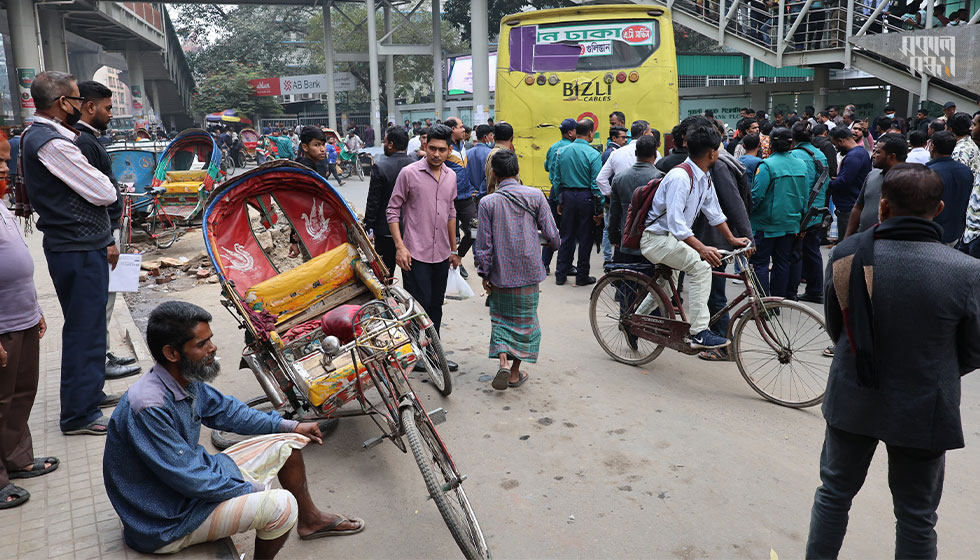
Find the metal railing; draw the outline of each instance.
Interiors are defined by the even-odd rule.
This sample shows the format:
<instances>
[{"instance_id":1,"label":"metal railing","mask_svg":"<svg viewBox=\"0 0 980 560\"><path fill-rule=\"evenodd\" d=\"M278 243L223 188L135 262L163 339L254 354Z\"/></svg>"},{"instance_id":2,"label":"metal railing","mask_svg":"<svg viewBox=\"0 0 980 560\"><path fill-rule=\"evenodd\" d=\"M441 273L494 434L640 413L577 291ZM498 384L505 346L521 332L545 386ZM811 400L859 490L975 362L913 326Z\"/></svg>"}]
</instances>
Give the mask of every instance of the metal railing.
<instances>
[{"instance_id":1,"label":"metal railing","mask_svg":"<svg viewBox=\"0 0 980 560\"><path fill-rule=\"evenodd\" d=\"M867 34L890 33L945 26L951 23L942 12L943 7L929 2L928 9L918 9L920 5L896 6L886 0L786 0L775 1L754 0L676 0L671 9L686 13L719 28L719 41L726 34L741 37L776 53L850 48L849 39ZM957 20L957 25L975 24L980 17L979 11L969 21Z\"/></svg>"}]
</instances>

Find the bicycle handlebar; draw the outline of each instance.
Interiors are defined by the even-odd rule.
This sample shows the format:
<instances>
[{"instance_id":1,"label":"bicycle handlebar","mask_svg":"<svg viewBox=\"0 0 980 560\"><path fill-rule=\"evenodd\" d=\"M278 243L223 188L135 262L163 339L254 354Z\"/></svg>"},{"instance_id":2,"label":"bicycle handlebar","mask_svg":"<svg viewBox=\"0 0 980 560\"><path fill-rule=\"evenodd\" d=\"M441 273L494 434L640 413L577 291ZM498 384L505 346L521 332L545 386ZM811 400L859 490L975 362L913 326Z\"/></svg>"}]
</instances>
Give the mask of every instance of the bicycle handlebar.
<instances>
[{"instance_id":1,"label":"bicycle handlebar","mask_svg":"<svg viewBox=\"0 0 980 560\"><path fill-rule=\"evenodd\" d=\"M730 258L746 253L754 245L750 242L749 244L743 247L737 249L731 250L719 250L719 252L722 256L724 260Z\"/></svg>"}]
</instances>

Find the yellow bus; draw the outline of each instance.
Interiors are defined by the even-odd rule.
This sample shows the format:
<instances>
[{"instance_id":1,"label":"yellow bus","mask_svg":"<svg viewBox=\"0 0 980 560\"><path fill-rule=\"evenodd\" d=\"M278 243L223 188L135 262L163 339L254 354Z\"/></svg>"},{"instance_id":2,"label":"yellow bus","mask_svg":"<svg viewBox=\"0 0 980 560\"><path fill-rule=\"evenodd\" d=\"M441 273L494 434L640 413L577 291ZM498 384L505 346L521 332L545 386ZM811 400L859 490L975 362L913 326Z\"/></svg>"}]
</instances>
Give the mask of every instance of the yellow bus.
<instances>
[{"instance_id":1,"label":"yellow bus","mask_svg":"<svg viewBox=\"0 0 980 560\"><path fill-rule=\"evenodd\" d=\"M625 4L584 6L525 12L506 16L501 22L497 61L495 113L498 121L506 121L515 128L514 146L521 162L521 178L524 184L548 190L550 186L544 164L547 149L560 139L559 125L564 118L592 119L597 125L594 145L605 145L610 112L619 111L625 113L627 129L633 120L647 120L664 135L678 122L678 97L676 59L671 20L666 7Z\"/></svg>"}]
</instances>

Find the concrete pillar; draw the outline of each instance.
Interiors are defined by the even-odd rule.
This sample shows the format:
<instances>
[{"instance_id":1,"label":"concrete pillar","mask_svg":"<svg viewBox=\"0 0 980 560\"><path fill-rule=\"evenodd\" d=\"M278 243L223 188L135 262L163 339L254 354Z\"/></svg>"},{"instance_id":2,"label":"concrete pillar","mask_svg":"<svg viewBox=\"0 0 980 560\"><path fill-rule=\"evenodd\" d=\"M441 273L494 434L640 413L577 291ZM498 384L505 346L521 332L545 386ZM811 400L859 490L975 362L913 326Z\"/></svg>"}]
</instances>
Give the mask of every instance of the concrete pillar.
<instances>
[{"instance_id":1,"label":"concrete pillar","mask_svg":"<svg viewBox=\"0 0 980 560\"><path fill-rule=\"evenodd\" d=\"M327 84L328 110L328 127L338 130L336 108L336 94L334 76L335 69L334 64L334 53L331 23L332 1L328 1L322 6L324 42L325 69Z\"/></svg>"},{"instance_id":2,"label":"concrete pillar","mask_svg":"<svg viewBox=\"0 0 980 560\"><path fill-rule=\"evenodd\" d=\"M441 19L440 0L432 0L432 29L433 71L434 112L435 116L433 122L438 119L442 119L444 107L443 92L443 69L441 31Z\"/></svg>"},{"instance_id":3,"label":"concrete pillar","mask_svg":"<svg viewBox=\"0 0 980 560\"><path fill-rule=\"evenodd\" d=\"M157 120L162 123L162 117L159 92L158 89L158 85L157 81L150 81L149 86L152 103L151 107L148 107L148 114L154 114Z\"/></svg>"},{"instance_id":4,"label":"concrete pillar","mask_svg":"<svg viewBox=\"0 0 980 560\"><path fill-rule=\"evenodd\" d=\"M489 61L487 0L471 0L471 40L473 99L473 116L472 125L484 124L489 114L490 99L489 84Z\"/></svg>"},{"instance_id":5,"label":"concrete pillar","mask_svg":"<svg viewBox=\"0 0 980 560\"><path fill-rule=\"evenodd\" d=\"M43 70L40 53L40 47L36 32L36 22L32 0L7 0L7 13L8 23L12 44L13 64L8 63L8 69L14 67L17 81L17 89L12 91L12 95L18 95L19 99L13 102L15 114L19 114L20 122L24 124L32 122L35 109L33 100L30 96L30 86L37 74Z\"/></svg>"},{"instance_id":6,"label":"concrete pillar","mask_svg":"<svg viewBox=\"0 0 980 560\"><path fill-rule=\"evenodd\" d=\"M94 79L96 72L104 65L102 56L96 52L82 52L69 54L69 68L78 81L85 81Z\"/></svg>"},{"instance_id":7,"label":"concrete pillar","mask_svg":"<svg viewBox=\"0 0 980 560\"><path fill-rule=\"evenodd\" d=\"M891 89L890 104L894 106L898 115L902 115L903 111L906 111L911 105L911 93L894 85ZM908 116L915 117L915 113L913 109L911 113L904 113Z\"/></svg>"},{"instance_id":8,"label":"concrete pillar","mask_svg":"<svg viewBox=\"0 0 980 560\"><path fill-rule=\"evenodd\" d=\"M45 70L53 70L65 72L69 72L69 63L67 55L65 33L62 15L53 9L38 9L38 19L41 32L43 58Z\"/></svg>"},{"instance_id":9,"label":"concrete pillar","mask_svg":"<svg viewBox=\"0 0 980 560\"><path fill-rule=\"evenodd\" d=\"M142 68L142 63L139 51L133 50L127 50L125 54L128 70L129 84L133 99L133 115L135 121L143 121L146 117L146 106L147 100Z\"/></svg>"},{"instance_id":10,"label":"concrete pillar","mask_svg":"<svg viewBox=\"0 0 980 560\"><path fill-rule=\"evenodd\" d=\"M394 55L385 55L386 107L389 121L393 121L396 125L400 122L400 117L398 113L395 101L396 91L394 72ZM385 1L384 8L384 29L386 36L391 30L391 5ZM377 135L379 146L383 134L383 130L378 130ZM385 44L392 44L392 36L385 40Z\"/></svg>"},{"instance_id":11,"label":"concrete pillar","mask_svg":"<svg viewBox=\"0 0 980 560\"><path fill-rule=\"evenodd\" d=\"M380 106L380 98L377 31L376 12L375 0L366 0L365 3L367 24L369 69L370 113L370 121L377 134L381 131Z\"/></svg>"},{"instance_id":12,"label":"concrete pillar","mask_svg":"<svg viewBox=\"0 0 980 560\"><path fill-rule=\"evenodd\" d=\"M826 109L828 101L829 69L825 67L814 67L814 78L813 91L814 101L813 103L815 111L821 111Z\"/></svg>"},{"instance_id":13,"label":"concrete pillar","mask_svg":"<svg viewBox=\"0 0 980 560\"><path fill-rule=\"evenodd\" d=\"M750 92L750 107L757 111L763 110L768 113L768 96L767 85L763 84L753 85L749 86Z\"/></svg>"}]
</instances>

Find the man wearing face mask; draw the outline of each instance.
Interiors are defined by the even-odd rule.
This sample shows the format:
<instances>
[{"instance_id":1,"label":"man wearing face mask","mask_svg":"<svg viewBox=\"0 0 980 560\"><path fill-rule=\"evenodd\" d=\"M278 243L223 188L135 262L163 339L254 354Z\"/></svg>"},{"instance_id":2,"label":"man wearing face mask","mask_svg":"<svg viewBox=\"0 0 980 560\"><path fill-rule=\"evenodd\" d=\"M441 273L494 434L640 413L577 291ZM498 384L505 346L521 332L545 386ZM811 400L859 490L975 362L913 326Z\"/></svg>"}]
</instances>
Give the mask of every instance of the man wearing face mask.
<instances>
[{"instance_id":1,"label":"man wearing face mask","mask_svg":"<svg viewBox=\"0 0 980 560\"><path fill-rule=\"evenodd\" d=\"M76 125L80 134L76 143L88 162L108 177L118 191L118 185L111 166L111 161L100 139L107 129L112 116L112 92L104 85L95 81L85 81L78 84L80 96L84 99L81 109L83 115ZM137 374L141 371L134 357L117 357L110 352L106 353L106 379L113 379L126 377ZM115 268L119 256L120 238L120 220L122 213L121 197L107 209L113 234L112 244L107 247L107 255L110 266ZM109 292L106 310L106 323L110 322L116 297L116 292ZM117 396L111 396L107 399L112 401L119 400ZM110 343L107 337L107 350Z\"/></svg>"},{"instance_id":2,"label":"man wearing face mask","mask_svg":"<svg viewBox=\"0 0 980 560\"><path fill-rule=\"evenodd\" d=\"M37 227L43 234L43 246L50 274L64 314L62 337L60 428L67 435L85 434L106 435L107 422L99 406L112 405L104 393L106 349L106 313L109 267L107 249L113 242L109 217L106 208L117 201L117 190L108 177L88 162L76 143L80 134L74 127L81 117L82 98L75 78L66 72L47 71L38 75L30 87L36 110L34 124L23 133L20 156L26 193L37 215Z\"/></svg>"}]
</instances>

